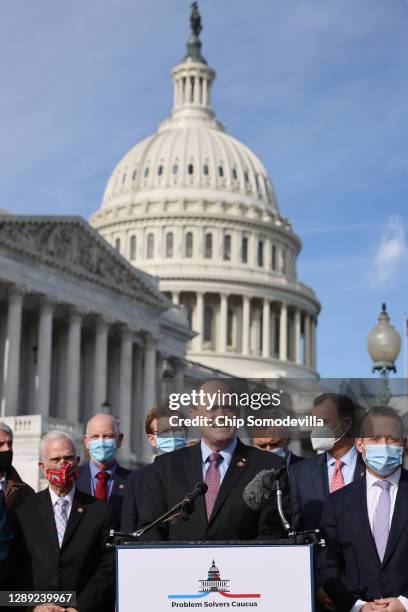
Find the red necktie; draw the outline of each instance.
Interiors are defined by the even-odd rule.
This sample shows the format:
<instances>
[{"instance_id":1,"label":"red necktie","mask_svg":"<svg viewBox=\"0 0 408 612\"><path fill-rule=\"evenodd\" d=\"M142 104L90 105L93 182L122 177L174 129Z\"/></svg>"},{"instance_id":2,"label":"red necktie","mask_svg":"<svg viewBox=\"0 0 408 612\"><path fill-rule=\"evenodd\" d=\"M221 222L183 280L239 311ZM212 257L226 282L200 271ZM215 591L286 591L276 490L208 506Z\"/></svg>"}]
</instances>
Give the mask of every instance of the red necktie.
<instances>
[{"instance_id":1,"label":"red necktie","mask_svg":"<svg viewBox=\"0 0 408 612\"><path fill-rule=\"evenodd\" d=\"M344 464L341 460L336 460L335 464L335 468L331 479L331 489L330 487L331 492L333 492L340 489L345 486L344 478L341 470Z\"/></svg>"},{"instance_id":2,"label":"red necktie","mask_svg":"<svg viewBox=\"0 0 408 612\"><path fill-rule=\"evenodd\" d=\"M209 456L207 460L209 463L205 476L205 483L207 484L208 488L205 498L208 521L210 519L220 488L220 474L219 465L223 459L222 455L213 451Z\"/></svg>"},{"instance_id":3,"label":"red necktie","mask_svg":"<svg viewBox=\"0 0 408 612\"><path fill-rule=\"evenodd\" d=\"M98 499L106 501L108 497L108 485L109 473L101 471L96 474L97 483L94 496Z\"/></svg>"}]
</instances>

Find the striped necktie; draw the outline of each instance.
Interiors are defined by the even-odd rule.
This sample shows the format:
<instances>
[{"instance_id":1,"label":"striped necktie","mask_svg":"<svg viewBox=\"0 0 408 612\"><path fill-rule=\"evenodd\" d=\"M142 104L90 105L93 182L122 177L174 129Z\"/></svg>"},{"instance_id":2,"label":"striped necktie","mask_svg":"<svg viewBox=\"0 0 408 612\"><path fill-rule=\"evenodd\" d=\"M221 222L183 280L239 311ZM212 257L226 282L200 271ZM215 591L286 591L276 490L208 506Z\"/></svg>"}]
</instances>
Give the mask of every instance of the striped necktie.
<instances>
[{"instance_id":1,"label":"striped necktie","mask_svg":"<svg viewBox=\"0 0 408 612\"><path fill-rule=\"evenodd\" d=\"M64 536L68 520L67 512L68 502L69 501L64 498L57 500L54 505L54 512L56 525L59 544L61 548Z\"/></svg>"}]
</instances>

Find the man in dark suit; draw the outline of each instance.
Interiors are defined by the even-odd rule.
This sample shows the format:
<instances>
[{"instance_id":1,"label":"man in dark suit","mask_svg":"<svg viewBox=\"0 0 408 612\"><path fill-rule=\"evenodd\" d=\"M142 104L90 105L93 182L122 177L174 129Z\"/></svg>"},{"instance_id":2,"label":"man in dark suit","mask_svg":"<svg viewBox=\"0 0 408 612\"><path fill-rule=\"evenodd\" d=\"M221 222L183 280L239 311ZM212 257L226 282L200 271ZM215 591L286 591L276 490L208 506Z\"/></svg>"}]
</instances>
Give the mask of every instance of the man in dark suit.
<instances>
[{"instance_id":1,"label":"man in dark suit","mask_svg":"<svg viewBox=\"0 0 408 612\"><path fill-rule=\"evenodd\" d=\"M243 444L236 436L236 428L224 419L237 416L237 408L227 402L215 403L209 411L208 404L202 402L191 409L191 416L207 419L200 428L202 437L200 444L162 455L156 458L150 473L140 510L140 525L147 525L179 501L200 482L205 481L208 487L207 494L196 499L195 508L189 520L166 524L153 530L146 535L146 539L155 540L227 540L255 538L258 534L260 513L248 508L243 501L243 490L260 470L281 466L282 462L277 456ZM212 382L203 384L201 388L205 393L231 394L231 389L226 382Z\"/></svg>"},{"instance_id":2,"label":"man in dark suit","mask_svg":"<svg viewBox=\"0 0 408 612\"><path fill-rule=\"evenodd\" d=\"M261 450L275 453L286 462L287 467L288 467L303 460L303 457L297 455L291 451L289 447L291 439L289 429L278 426L269 426L252 429L252 445ZM268 411L263 411L257 414L257 418L269 418L282 419L289 413L282 410L272 410Z\"/></svg>"},{"instance_id":3,"label":"man in dark suit","mask_svg":"<svg viewBox=\"0 0 408 612\"><path fill-rule=\"evenodd\" d=\"M356 440L357 449L364 459L365 467L361 477L328 498L321 522L321 531L326 540L326 548L319 553L319 574L320 582L334 603L338 612L406 612L408 608L408 573L406 569L408 554L408 535L407 528L408 506L408 472L401 468L403 453L406 447L402 421L395 411L389 407L379 406L369 410L363 421L361 437Z\"/></svg>"},{"instance_id":4,"label":"man in dark suit","mask_svg":"<svg viewBox=\"0 0 408 612\"><path fill-rule=\"evenodd\" d=\"M30 497L12 513L14 538L9 585L16 590L41 590L76 591L76 604L66 609L57 605L51 606L36 606L32 612L114 612L114 554L105 547L113 521L113 512L109 505L77 490L75 484L78 460L73 440L64 432L53 431L42 438L40 467L49 484L47 489Z\"/></svg>"},{"instance_id":5,"label":"man in dark suit","mask_svg":"<svg viewBox=\"0 0 408 612\"><path fill-rule=\"evenodd\" d=\"M122 446L123 434L119 430L118 422L112 415L100 413L95 415L88 421L84 438L85 445L89 452L90 460L79 468L80 475L76 484L78 489L104 501L108 501L113 508L115 520L115 529L119 529L121 516L123 499L130 471L120 466L115 457L117 450Z\"/></svg>"},{"instance_id":6,"label":"man in dark suit","mask_svg":"<svg viewBox=\"0 0 408 612\"><path fill-rule=\"evenodd\" d=\"M12 464L13 458L13 430L6 424L0 421L0 501L5 507L7 512L24 502L27 497L34 494L34 490L22 480L18 473Z\"/></svg>"},{"instance_id":7,"label":"man in dark suit","mask_svg":"<svg viewBox=\"0 0 408 612\"><path fill-rule=\"evenodd\" d=\"M154 453L159 455L186 447L188 428L176 428L169 426L169 418L175 414L170 410L168 400L154 407L147 412L145 423L145 429L146 435ZM138 505L143 496L143 491L151 470L153 464L148 464L132 472L129 476L122 506L121 529L122 532L133 533L137 528L139 518Z\"/></svg>"}]
</instances>

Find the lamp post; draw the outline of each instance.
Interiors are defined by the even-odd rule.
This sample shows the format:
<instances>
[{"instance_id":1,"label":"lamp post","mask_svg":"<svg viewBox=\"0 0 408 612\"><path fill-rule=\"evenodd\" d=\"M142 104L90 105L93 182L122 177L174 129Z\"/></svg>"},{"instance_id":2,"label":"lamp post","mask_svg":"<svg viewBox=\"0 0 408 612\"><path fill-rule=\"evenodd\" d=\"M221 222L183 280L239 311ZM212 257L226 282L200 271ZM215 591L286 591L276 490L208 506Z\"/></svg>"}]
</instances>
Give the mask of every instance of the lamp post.
<instances>
[{"instance_id":1,"label":"lamp post","mask_svg":"<svg viewBox=\"0 0 408 612\"><path fill-rule=\"evenodd\" d=\"M386 310L386 304L383 303L381 312L378 319L378 323L370 332L367 339L367 345L368 351L373 363L372 372L378 371L381 377L380 390L378 395L380 402L387 404L391 396L388 384L388 379L390 372L397 372L395 362L400 352L401 344L401 339L400 335L390 323L390 318Z\"/></svg>"}]
</instances>

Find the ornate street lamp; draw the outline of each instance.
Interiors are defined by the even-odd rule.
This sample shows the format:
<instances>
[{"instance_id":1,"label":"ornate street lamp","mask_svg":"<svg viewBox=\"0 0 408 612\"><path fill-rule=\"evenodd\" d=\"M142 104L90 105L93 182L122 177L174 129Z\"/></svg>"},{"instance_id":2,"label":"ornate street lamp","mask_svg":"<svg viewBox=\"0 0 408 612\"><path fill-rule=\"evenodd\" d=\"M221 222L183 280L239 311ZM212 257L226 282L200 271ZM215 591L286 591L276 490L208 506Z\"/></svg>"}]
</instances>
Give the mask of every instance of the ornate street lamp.
<instances>
[{"instance_id":1,"label":"ornate street lamp","mask_svg":"<svg viewBox=\"0 0 408 612\"><path fill-rule=\"evenodd\" d=\"M370 332L367 339L367 346L369 354L373 362L372 372L378 371L381 377L381 383L380 390L378 395L380 402L387 404L391 396L388 384L388 379L390 372L397 372L395 362L400 352L401 344L401 339L400 335L390 323L390 318L386 310L386 304L383 303L381 312L378 319L378 323Z\"/></svg>"}]
</instances>

